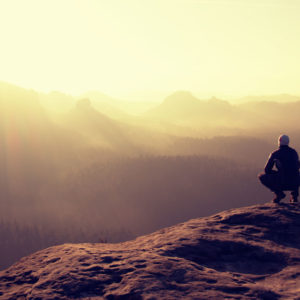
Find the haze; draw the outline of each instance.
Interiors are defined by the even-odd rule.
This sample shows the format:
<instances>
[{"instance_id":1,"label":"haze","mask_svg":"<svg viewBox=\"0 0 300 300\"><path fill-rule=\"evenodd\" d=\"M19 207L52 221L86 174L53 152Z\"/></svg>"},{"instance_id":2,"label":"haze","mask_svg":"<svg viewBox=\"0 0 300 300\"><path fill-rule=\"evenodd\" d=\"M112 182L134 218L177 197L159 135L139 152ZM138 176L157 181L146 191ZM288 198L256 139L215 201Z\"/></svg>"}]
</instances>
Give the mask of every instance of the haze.
<instances>
[{"instance_id":1,"label":"haze","mask_svg":"<svg viewBox=\"0 0 300 300\"><path fill-rule=\"evenodd\" d=\"M89 90L98 90L115 97L139 100L161 100L175 90L188 90L199 96L220 96L229 95L234 97L251 94L270 94L285 93L300 94L298 80L300 76L300 22L299 15L300 3L296 0L213 0L209 1L195 0L75 0L26 0L0 0L0 33L1 39L0 62L0 80L42 91L57 90L78 95ZM151 96L154 92L158 95L155 99Z\"/></svg>"},{"instance_id":2,"label":"haze","mask_svg":"<svg viewBox=\"0 0 300 300\"><path fill-rule=\"evenodd\" d=\"M193 1L189 0L139 1L135 0L85 1L54 0L0 1L0 252L0 268L6 267L24 255L56 244L78 242L120 242L155 230L226 209L268 201L271 194L258 183L257 174L262 170L269 153L277 147L277 137L282 133L290 135L292 148L300 149L299 44L299 1Z\"/></svg>"},{"instance_id":3,"label":"haze","mask_svg":"<svg viewBox=\"0 0 300 300\"><path fill-rule=\"evenodd\" d=\"M295 96L284 95L243 98L234 105L220 98L200 99L187 91L178 91L169 95L160 103L127 103L98 92L85 93L78 98L58 92L43 93L0 82L0 229L1 253L0 268L6 267L20 257L49 246L69 242L123 241L154 230L193 218L210 214L228 208L253 204L268 199L271 194L258 184L256 176L262 169L269 152L275 148L277 136L282 132L289 133L293 147L300 148L300 99Z\"/></svg>"}]
</instances>

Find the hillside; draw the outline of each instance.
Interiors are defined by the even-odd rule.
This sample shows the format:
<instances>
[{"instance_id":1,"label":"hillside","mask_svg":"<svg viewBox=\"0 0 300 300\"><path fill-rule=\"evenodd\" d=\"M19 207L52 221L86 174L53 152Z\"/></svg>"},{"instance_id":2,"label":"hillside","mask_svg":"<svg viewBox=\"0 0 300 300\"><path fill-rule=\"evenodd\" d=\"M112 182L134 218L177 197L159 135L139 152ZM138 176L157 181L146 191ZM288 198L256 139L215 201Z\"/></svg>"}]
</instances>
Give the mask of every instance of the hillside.
<instances>
[{"instance_id":1,"label":"hillside","mask_svg":"<svg viewBox=\"0 0 300 300\"><path fill-rule=\"evenodd\" d=\"M201 131L201 135L209 136L220 135L233 135L246 129L261 127L264 124L263 119L258 119L256 112L249 111L240 105L233 105L227 101L213 97L207 100L202 100L195 97L189 92L183 91L178 91L165 98L163 102L157 106L147 111L144 115L145 119L155 120L172 124L173 128L176 125L187 129L185 135L191 136L190 129Z\"/></svg>"},{"instance_id":2,"label":"hillside","mask_svg":"<svg viewBox=\"0 0 300 300\"><path fill-rule=\"evenodd\" d=\"M226 119L232 117L233 108L228 102L213 98L209 100L201 100L193 96L190 92L182 91L178 91L167 97L165 99L161 104L154 108L148 111L148 115L157 118L162 118L174 120L188 120L191 118L199 119L207 121L211 118L223 118L226 114Z\"/></svg>"},{"instance_id":3,"label":"hillside","mask_svg":"<svg viewBox=\"0 0 300 300\"><path fill-rule=\"evenodd\" d=\"M0 273L0 299L72 299L76 298L87 299L245 299L299 299L300 287L300 210L299 206L287 204L265 204L225 211L209 217L196 219L167 228L129 242L114 244L66 244L46 249L24 258L11 267Z\"/></svg>"}]
</instances>

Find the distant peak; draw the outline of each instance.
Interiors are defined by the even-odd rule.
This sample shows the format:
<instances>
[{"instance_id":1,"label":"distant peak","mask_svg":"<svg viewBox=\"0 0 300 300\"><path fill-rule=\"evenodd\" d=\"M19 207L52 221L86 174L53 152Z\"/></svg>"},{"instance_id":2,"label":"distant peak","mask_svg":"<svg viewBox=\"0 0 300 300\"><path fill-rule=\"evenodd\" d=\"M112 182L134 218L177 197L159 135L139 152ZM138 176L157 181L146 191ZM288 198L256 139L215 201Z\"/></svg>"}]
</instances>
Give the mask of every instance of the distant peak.
<instances>
[{"instance_id":1,"label":"distant peak","mask_svg":"<svg viewBox=\"0 0 300 300\"><path fill-rule=\"evenodd\" d=\"M210 101L220 101L220 99L216 98L218 97L212 96L210 99Z\"/></svg>"},{"instance_id":2,"label":"distant peak","mask_svg":"<svg viewBox=\"0 0 300 300\"><path fill-rule=\"evenodd\" d=\"M177 91L175 92L166 98L164 102L167 103L181 103L183 104L189 102L197 102L200 100L198 99L192 95L192 93L188 91Z\"/></svg>"},{"instance_id":3,"label":"distant peak","mask_svg":"<svg viewBox=\"0 0 300 300\"><path fill-rule=\"evenodd\" d=\"M230 103L229 102L218 98L214 96L210 98L209 101L210 103L221 104L228 106L230 106Z\"/></svg>"},{"instance_id":4,"label":"distant peak","mask_svg":"<svg viewBox=\"0 0 300 300\"><path fill-rule=\"evenodd\" d=\"M78 100L76 104L77 108L81 110L85 110L93 108L92 107L92 105L90 99L86 98L84 98L79 100Z\"/></svg>"}]
</instances>

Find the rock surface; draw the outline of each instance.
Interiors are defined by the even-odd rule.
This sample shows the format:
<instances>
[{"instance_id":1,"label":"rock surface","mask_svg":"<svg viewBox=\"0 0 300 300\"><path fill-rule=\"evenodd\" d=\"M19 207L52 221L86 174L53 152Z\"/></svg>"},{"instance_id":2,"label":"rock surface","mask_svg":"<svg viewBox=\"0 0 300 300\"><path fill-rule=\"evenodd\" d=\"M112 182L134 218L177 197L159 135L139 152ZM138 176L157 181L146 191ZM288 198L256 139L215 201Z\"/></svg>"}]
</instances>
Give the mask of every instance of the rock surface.
<instances>
[{"instance_id":1,"label":"rock surface","mask_svg":"<svg viewBox=\"0 0 300 300\"><path fill-rule=\"evenodd\" d=\"M0 273L0 299L125 299L279 299L300 299L300 205L284 204L266 204L230 210L205 218L196 219L140 237L132 241L116 244L66 244L45 249L22 259L14 265Z\"/></svg>"}]
</instances>

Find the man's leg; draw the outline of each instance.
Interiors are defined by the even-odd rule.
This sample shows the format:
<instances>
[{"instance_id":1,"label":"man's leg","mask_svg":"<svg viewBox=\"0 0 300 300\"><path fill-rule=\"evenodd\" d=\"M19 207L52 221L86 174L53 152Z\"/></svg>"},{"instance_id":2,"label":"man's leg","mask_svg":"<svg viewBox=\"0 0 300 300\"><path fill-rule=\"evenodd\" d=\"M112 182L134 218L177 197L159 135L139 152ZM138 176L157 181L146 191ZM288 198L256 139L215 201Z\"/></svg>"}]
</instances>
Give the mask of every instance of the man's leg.
<instances>
[{"instance_id":1,"label":"man's leg","mask_svg":"<svg viewBox=\"0 0 300 300\"><path fill-rule=\"evenodd\" d=\"M272 201L274 203L278 203L287 196L285 194L283 191L274 191L275 195L275 196Z\"/></svg>"},{"instance_id":2,"label":"man's leg","mask_svg":"<svg viewBox=\"0 0 300 300\"><path fill-rule=\"evenodd\" d=\"M273 192L275 193L275 196L273 200L274 203L278 203L286 196L279 185L279 178L277 172L276 172L269 174L265 174L263 173L258 176L258 177L262 184L268 188Z\"/></svg>"},{"instance_id":3,"label":"man's leg","mask_svg":"<svg viewBox=\"0 0 300 300\"><path fill-rule=\"evenodd\" d=\"M293 189L291 193L292 198L291 198L290 202L294 203L298 202L299 188L298 186L297 188Z\"/></svg>"}]
</instances>

